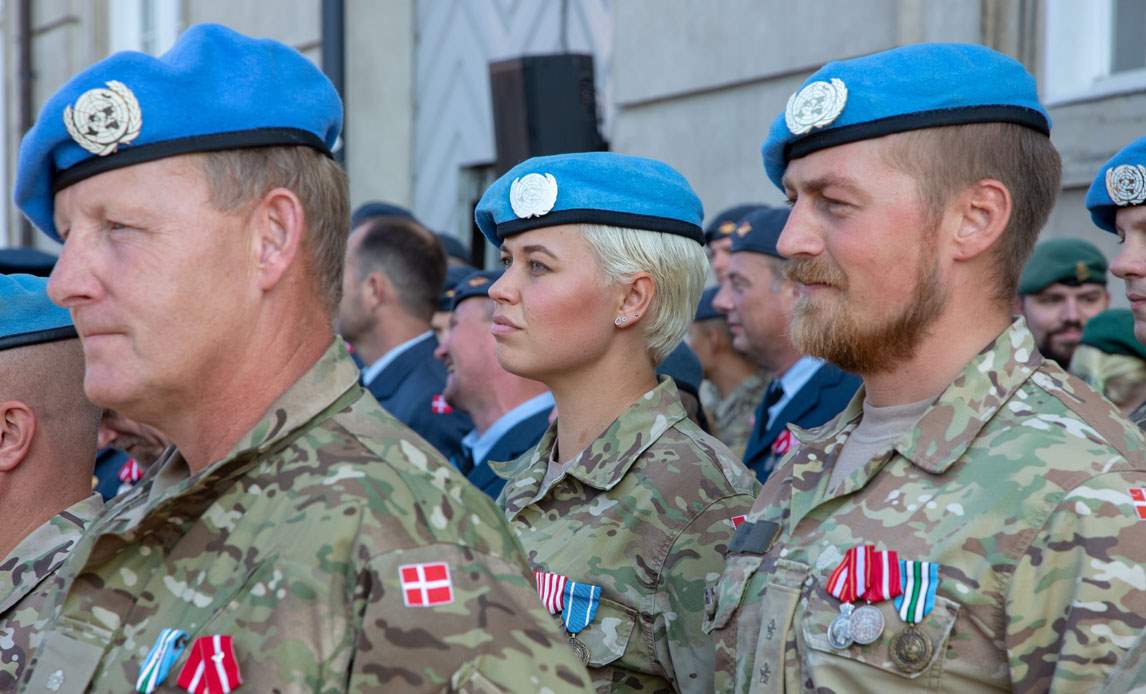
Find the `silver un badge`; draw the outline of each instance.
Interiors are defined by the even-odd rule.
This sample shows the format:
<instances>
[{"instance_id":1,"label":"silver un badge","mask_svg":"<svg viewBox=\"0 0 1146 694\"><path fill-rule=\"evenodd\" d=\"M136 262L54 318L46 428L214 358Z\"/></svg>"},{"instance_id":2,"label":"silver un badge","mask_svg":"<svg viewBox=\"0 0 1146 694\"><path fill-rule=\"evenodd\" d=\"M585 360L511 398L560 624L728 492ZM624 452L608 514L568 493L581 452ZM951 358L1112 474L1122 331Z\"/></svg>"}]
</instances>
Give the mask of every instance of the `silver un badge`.
<instances>
[{"instance_id":1,"label":"silver un badge","mask_svg":"<svg viewBox=\"0 0 1146 694\"><path fill-rule=\"evenodd\" d=\"M558 191L557 182L554 176L550 174L531 173L513 180L510 189L510 206L517 217L522 219L542 216L551 211L556 202Z\"/></svg>"},{"instance_id":2,"label":"silver un badge","mask_svg":"<svg viewBox=\"0 0 1146 694\"><path fill-rule=\"evenodd\" d=\"M140 134L142 118L140 106L135 96L123 83L114 80L106 82L106 88L97 88L86 91L77 99L74 106L66 106L63 117L69 135L84 149L99 156L105 156L114 153L120 144L128 144Z\"/></svg>"},{"instance_id":3,"label":"silver un badge","mask_svg":"<svg viewBox=\"0 0 1146 694\"><path fill-rule=\"evenodd\" d=\"M829 81L816 81L809 84L791 96L787 103L785 114L785 121L788 128L794 135L801 135L815 128L821 128L833 122L841 113L846 103L848 93L845 83L836 77Z\"/></svg>"},{"instance_id":4,"label":"silver un badge","mask_svg":"<svg viewBox=\"0 0 1146 694\"><path fill-rule=\"evenodd\" d=\"M1114 203L1119 206L1138 205L1146 201L1146 168L1142 165L1120 165L1107 170L1105 179L1107 192Z\"/></svg>"}]
</instances>

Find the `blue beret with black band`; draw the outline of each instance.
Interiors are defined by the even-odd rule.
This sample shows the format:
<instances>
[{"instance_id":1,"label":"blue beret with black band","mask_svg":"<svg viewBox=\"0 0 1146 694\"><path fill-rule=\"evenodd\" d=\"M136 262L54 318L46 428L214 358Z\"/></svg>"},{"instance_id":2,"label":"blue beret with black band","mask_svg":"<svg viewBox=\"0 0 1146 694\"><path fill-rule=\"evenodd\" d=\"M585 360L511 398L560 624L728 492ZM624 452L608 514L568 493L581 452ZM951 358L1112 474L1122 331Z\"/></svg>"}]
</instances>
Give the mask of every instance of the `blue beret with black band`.
<instances>
[{"instance_id":1,"label":"blue beret with black band","mask_svg":"<svg viewBox=\"0 0 1146 694\"><path fill-rule=\"evenodd\" d=\"M508 236L538 228L580 223L639 229L684 236L704 245L703 209L700 201L685 178L670 166L655 160L610 152L587 152L531 158L512 168L485 191L475 210L475 220L486 239L497 247Z\"/></svg>"},{"instance_id":2,"label":"blue beret with black band","mask_svg":"<svg viewBox=\"0 0 1146 694\"><path fill-rule=\"evenodd\" d=\"M761 149L767 175L780 190L787 163L823 149L902 132L934 127L995 122L1012 123L1049 135L1052 121L1039 101L1035 80L1020 62L979 44L930 43L905 46L858 58L828 63L809 77L789 99L784 113L777 116Z\"/></svg>"},{"instance_id":3,"label":"blue beret with black band","mask_svg":"<svg viewBox=\"0 0 1146 694\"><path fill-rule=\"evenodd\" d=\"M61 340L77 338L77 334L69 311L53 304L47 294L47 279L27 274L0 275L0 351Z\"/></svg>"},{"instance_id":4,"label":"blue beret with black band","mask_svg":"<svg viewBox=\"0 0 1146 694\"><path fill-rule=\"evenodd\" d=\"M21 142L14 197L16 204L35 226L58 242L59 238L53 219L53 201L55 193L84 179L119 168L184 154L270 146L306 146L329 155L338 139L342 121L342 103L332 84L312 62L290 47L273 40L250 38L220 25L202 24L186 30L171 49L158 58L139 52L117 52L73 77L46 102L37 120Z\"/></svg>"},{"instance_id":5,"label":"blue beret with black band","mask_svg":"<svg viewBox=\"0 0 1146 694\"><path fill-rule=\"evenodd\" d=\"M1085 202L1094 223L1100 228L1113 233L1117 233L1115 222L1116 214L1119 208L1142 205L1146 202L1146 136L1134 141L1118 152L1100 168L1088 191Z\"/></svg>"}]
</instances>

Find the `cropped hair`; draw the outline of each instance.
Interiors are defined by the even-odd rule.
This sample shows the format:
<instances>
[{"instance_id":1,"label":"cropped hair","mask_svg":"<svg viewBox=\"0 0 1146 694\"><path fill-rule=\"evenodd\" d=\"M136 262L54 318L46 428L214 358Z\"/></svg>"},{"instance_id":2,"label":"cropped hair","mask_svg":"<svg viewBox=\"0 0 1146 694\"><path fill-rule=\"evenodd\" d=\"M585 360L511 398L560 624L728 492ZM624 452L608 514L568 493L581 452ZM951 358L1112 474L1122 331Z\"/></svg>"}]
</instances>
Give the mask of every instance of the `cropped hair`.
<instances>
[{"instance_id":1,"label":"cropped hair","mask_svg":"<svg viewBox=\"0 0 1146 694\"><path fill-rule=\"evenodd\" d=\"M647 348L654 365L659 364L680 343L692 321L704 287L708 264L704 249L693 240L680 236L644 230L585 224L581 228L609 282L623 282L639 272L648 272L653 279L655 291L648 313L643 322Z\"/></svg>"},{"instance_id":2,"label":"cropped hair","mask_svg":"<svg viewBox=\"0 0 1146 694\"><path fill-rule=\"evenodd\" d=\"M992 251L997 267L995 293L997 301L1008 303L1013 300L1022 270L1053 207L1060 188L1061 172L1060 156L1048 137L1023 126L1006 123L980 123L923 129L889 136L888 162L915 178L931 220L936 223L952 199L975 182L985 179L997 179L1009 190L1012 201L1012 211L1004 231Z\"/></svg>"},{"instance_id":3,"label":"cropped hair","mask_svg":"<svg viewBox=\"0 0 1146 694\"><path fill-rule=\"evenodd\" d=\"M301 245L306 254L315 288L330 316L335 314L341 299L343 267L350 215L347 178L341 166L322 153L304 146L276 146L211 152L193 155L199 158L209 187L211 203L220 211L232 211L254 202L274 188L286 188L295 193L303 207L306 229Z\"/></svg>"},{"instance_id":4,"label":"cropped hair","mask_svg":"<svg viewBox=\"0 0 1146 694\"><path fill-rule=\"evenodd\" d=\"M435 235L415 220L395 216L372 218L362 224L361 239L357 246L356 260L360 277L376 271L382 272L396 289L399 300L406 313L419 319L430 320L435 312L446 276L447 260L441 243Z\"/></svg>"}]
</instances>

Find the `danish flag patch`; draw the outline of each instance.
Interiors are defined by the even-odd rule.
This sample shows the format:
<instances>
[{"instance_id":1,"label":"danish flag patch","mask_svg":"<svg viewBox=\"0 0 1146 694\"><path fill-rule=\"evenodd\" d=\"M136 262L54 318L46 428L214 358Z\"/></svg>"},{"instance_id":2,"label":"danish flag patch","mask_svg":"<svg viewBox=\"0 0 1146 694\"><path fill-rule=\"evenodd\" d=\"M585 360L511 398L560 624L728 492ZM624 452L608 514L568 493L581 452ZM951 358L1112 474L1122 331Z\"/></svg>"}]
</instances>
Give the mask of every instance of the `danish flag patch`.
<instances>
[{"instance_id":1,"label":"danish flag patch","mask_svg":"<svg viewBox=\"0 0 1146 694\"><path fill-rule=\"evenodd\" d=\"M433 396L431 403L431 409L434 414L449 414L453 413L454 409L446 400L442 394L438 394Z\"/></svg>"},{"instance_id":2,"label":"danish flag patch","mask_svg":"<svg viewBox=\"0 0 1146 694\"><path fill-rule=\"evenodd\" d=\"M1146 520L1146 488L1138 487L1140 488L1130 488L1129 491L1138 519L1142 520Z\"/></svg>"},{"instance_id":3,"label":"danish flag patch","mask_svg":"<svg viewBox=\"0 0 1146 694\"><path fill-rule=\"evenodd\" d=\"M441 562L404 565L399 567L399 574L405 607L428 607L451 604L454 598L450 573L448 564Z\"/></svg>"},{"instance_id":4,"label":"danish flag patch","mask_svg":"<svg viewBox=\"0 0 1146 694\"><path fill-rule=\"evenodd\" d=\"M736 515L730 518L730 522L734 530L739 528L746 520L746 515L742 514L740 515Z\"/></svg>"}]
</instances>

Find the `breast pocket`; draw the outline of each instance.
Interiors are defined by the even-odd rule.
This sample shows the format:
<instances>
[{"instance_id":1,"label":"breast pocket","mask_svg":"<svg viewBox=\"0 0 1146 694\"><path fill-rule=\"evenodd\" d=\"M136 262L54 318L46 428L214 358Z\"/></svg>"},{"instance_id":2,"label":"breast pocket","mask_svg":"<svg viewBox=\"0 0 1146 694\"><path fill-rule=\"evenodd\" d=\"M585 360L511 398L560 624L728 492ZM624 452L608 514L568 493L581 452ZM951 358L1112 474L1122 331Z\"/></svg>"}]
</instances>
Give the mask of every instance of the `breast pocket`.
<instances>
[{"instance_id":1,"label":"breast pocket","mask_svg":"<svg viewBox=\"0 0 1146 694\"><path fill-rule=\"evenodd\" d=\"M879 691L882 685L894 692L910 683L912 690L937 690L940 686L944 656L960 607L958 603L942 596L936 596L933 610L915 629L930 645L929 657L919 657L923 650L917 648L907 653L913 661L909 667L899 664L891 655L892 642L907 626L899 617L891 600L875 604L884 619L884 629L877 640L867 645L854 644L844 649L833 649L828 641L828 627L840 613L840 603L828 594L818 580L810 588L798 614L800 651L804 669L816 686L847 690L862 681L864 689Z\"/></svg>"},{"instance_id":2,"label":"breast pocket","mask_svg":"<svg viewBox=\"0 0 1146 694\"><path fill-rule=\"evenodd\" d=\"M620 603L607 599L601 598L595 620L590 626L577 634L577 639L589 649L589 667L599 667L609 665L620 659L625 653L637 620L637 613Z\"/></svg>"}]
</instances>

